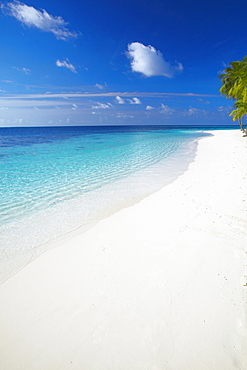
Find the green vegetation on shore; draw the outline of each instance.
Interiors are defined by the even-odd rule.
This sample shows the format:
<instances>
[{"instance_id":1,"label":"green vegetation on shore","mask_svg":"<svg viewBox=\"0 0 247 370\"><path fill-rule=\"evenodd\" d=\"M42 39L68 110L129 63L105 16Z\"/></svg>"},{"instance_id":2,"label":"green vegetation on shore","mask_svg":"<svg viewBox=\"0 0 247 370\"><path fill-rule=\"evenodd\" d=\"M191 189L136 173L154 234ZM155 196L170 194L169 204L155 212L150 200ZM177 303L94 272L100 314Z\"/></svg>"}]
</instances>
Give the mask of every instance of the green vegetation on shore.
<instances>
[{"instance_id":1,"label":"green vegetation on shore","mask_svg":"<svg viewBox=\"0 0 247 370\"><path fill-rule=\"evenodd\" d=\"M226 96L227 99L231 99L235 100L234 107L235 109L228 115L232 116L233 121L238 120L241 130L247 135L247 124L244 130L244 118L247 113L247 56L245 56L242 61L235 61L231 62L224 72L219 77L222 83L222 85L219 91Z\"/></svg>"}]
</instances>

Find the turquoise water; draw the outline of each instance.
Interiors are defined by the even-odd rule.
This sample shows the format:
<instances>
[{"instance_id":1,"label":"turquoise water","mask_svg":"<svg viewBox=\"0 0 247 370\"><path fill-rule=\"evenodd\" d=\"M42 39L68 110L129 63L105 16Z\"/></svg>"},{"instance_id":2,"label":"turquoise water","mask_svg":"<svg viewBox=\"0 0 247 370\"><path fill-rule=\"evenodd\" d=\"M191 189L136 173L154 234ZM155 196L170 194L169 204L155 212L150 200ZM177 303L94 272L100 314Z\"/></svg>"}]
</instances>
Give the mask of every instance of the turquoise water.
<instances>
[{"instance_id":1,"label":"turquoise water","mask_svg":"<svg viewBox=\"0 0 247 370\"><path fill-rule=\"evenodd\" d=\"M47 243L74 230L84 231L101 219L124 207L134 203L169 183L185 170L194 157L197 141L207 134L197 129L172 129L168 127L86 127L18 128L0 129L0 246L2 272L2 280L47 249Z\"/></svg>"}]
</instances>

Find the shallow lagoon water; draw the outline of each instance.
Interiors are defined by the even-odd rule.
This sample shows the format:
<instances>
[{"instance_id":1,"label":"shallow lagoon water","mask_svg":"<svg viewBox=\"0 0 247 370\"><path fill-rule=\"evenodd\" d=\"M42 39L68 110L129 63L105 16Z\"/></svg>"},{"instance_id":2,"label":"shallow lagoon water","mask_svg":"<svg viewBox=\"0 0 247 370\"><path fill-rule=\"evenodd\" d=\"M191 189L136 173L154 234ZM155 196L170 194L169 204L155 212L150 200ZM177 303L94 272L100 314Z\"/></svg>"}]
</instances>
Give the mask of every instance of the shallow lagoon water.
<instances>
[{"instance_id":1,"label":"shallow lagoon water","mask_svg":"<svg viewBox=\"0 0 247 370\"><path fill-rule=\"evenodd\" d=\"M0 246L2 271L1 280L5 279L49 247L49 242L60 239L72 232L83 232L101 219L125 207L135 203L173 181L186 170L195 155L197 141L206 135L202 130L181 128L175 129L164 127L124 126L126 127L70 127L22 128L0 129L1 148L0 155L0 194L1 198L0 227Z\"/></svg>"}]
</instances>

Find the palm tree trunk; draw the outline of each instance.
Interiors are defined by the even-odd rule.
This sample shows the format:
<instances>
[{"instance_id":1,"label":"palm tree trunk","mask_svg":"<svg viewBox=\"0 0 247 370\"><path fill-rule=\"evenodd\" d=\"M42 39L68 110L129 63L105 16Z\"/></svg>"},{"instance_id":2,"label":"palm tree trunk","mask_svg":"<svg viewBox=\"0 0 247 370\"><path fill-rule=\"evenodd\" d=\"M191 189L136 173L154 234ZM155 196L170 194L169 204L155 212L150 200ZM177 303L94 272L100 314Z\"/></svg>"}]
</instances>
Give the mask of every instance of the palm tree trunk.
<instances>
[{"instance_id":1,"label":"palm tree trunk","mask_svg":"<svg viewBox=\"0 0 247 370\"><path fill-rule=\"evenodd\" d=\"M246 128L244 129L243 127L243 130L242 130L244 134L243 136L246 137L247 135L247 121L246 124ZM244 124L244 117L243 115L242 119L243 123L242 121L242 127Z\"/></svg>"},{"instance_id":2,"label":"palm tree trunk","mask_svg":"<svg viewBox=\"0 0 247 370\"><path fill-rule=\"evenodd\" d=\"M238 118L238 122L240 127L241 132L243 128L242 129L242 125L241 118Z\"/></svg>"}]
</instances>

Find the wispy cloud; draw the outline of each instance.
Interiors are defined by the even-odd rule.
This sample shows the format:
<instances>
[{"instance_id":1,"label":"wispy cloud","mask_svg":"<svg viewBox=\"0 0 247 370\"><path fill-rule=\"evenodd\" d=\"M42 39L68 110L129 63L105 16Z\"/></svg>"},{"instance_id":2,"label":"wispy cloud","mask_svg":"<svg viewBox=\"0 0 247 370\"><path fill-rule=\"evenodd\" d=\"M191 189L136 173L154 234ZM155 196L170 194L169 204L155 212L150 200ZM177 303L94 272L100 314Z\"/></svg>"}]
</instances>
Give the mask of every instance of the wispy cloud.
<instances>
[{"instance_id":1,"label":"wispy cloud","mask_svg":"<svg viewBox=\"0 0 247 370\"><path fill-rule=\"evenodd\" d=\"M30 74L31 72L31 70L27 68L23 67L22 68L18 67L11 67L14 69L18 71L22 72L26 74Z\"/></svg>"},{"instance_id":2,"label":"wispy cloud","mask_svg":"<svg viewBox=\"0 0 247 370\"><path fill-rule=\"evenodd\" d=\"M154 107L149 105L147 105L146 107L146 111L147 109L149 111L154 109Z\"/></svg>"},{"instance_id":3,"label":"wispy cloud","mask_svg":"<svg viewBox=\"0 0 247 370\"><path fill-rule=\"evenodd\" d=\"M233 107L231 106L219 106L218 108L217 106L217 111L219 112L228 114L232 111Z\"/></svg>"},{"instance_id":4,"label":"wispy cloud","mask_svg":"<svg viewBox=\"0 0 247 370\"><path fill-rule=\"evenodd\" d=\"M114 116L117 118L134 118L134 116L132 115L127 115L122 113L118 113Z\"/></svg>"},{"instance_id":5,"label":"wispy cloud","mask_svg":"<svg viewBox=\"0 0 247 370\"><path fill-rule=\"evenodd\" d=\"M115 97L116 101L120 98L124 101L124 98L135 97L137 94L136 92L109 92L87 93L80 93L82 92L74 93L47 93L41 94L7 94L1 98L8 99L48 99L61 98L65 99L77 97L77 98L98 97ZM222 99L222 96L220 94L216 95L210 94L183 93L165 92L166 93L161 92L139 92L138 91L138 96L148 98L148 97L152 98L156 98L172 97L182 97L186 98L195 97L213 97Z\"/></svg>"},{"instance_id":6,"label":"wispy cloud","mask_svg":"<svg viewBox=\"0 0 247 370\"><path fill-rule=\"evenodd\" d=\"M100 89L100 90L104 89L106 85L103 85L96 83L95 86L96 87Z\"/></svg>"},{"instance_id":7,"label":"wispy cloud","mask_svg":"<svg viewBox=\"0 0 247 370\"><path fill-rule=\"evenodd\" d=\"M160 76L173 77L175 73L180 72L184 69L181 63L177 63L173 65L165 61L161 52L157 50L151 45L147 46L143 45L143 43L135 42L128 45L128 50L127 55L131 60L131 67L133 72L137 72L142 73L145 77Z\"/></svg>"},{"instance_id":8,"label":"wispy cloud","mask_svg":"<svg viewBox=\"0 0 247 370\"><path fill-rule=\"evenodd\" d=\"M5 106L11 108L9 109L16 108L29 108L34 106L42 108L50 108L54 107L56 109L71 107L71 106L75 108L77 106L73 101L61 99L47 99L43 98L39 99L4 99L3 96L0 96L0 106Z\"/></svg>"},{"instance_id":9,"label":"wispy cloud","mask_svg":"<svg viewBox=\"0 0 247 370\"><path fill-rule=\"evenodd\" d=\"M68 59L67 59L63 61L59 60L56 61L56 65L59 67L64 67L70 70L71 72L76 73L77 73L76 69L73 64L70 63Z\"/></svg>"},{"instance_id":10,"label":"wispy cloud","mask_svg":"<svg viewBox=\"0 0 247 370\"><path fill-rule=\"evenodd\" d=\"M10 2L5 5L2 4L1 6L3 13L14 17L27 27L35 27L45 32L50 32L54 34L57 39L66 40L71 37L76 38L78 35L78 33L69 31L66 25L69 23L64 21L62 17L58 16L53 16L43 9L39 10L31 6L25 4L18 1Z\"/></svg>"},{"instance_id":11,"label":"wispy cloud","mask_svg":"<svg viewBox=\"0 0 247 370\"><path fill-rule=\"evenodd\" d=\"M202 110L197 108L191 107L186 111L186 114L190 116L195 115L201 114L201 113L205 114L206 112L206 110Z\"/></svg>"},{"instance_id":12,"label":"wispy cloud","mask_svg":"<svg viewBox=\"0 0 247 370\"><path fill-rule=\"evenodd\" d=\"M211 104L210 101L202 99L203 98L197 98L198 101L204 104Z\"/></svg>"},{"instance_id":13,"label":"wispy cloud","mask_svg":"<svg viewBox=\"0 0 247 370\"><path fill-rule=\"evenodd\" d=\"M96 103L97 105L92 106L92 109L108 109L112 107L112 104L110 103L105 103L107 104L98 102Z\"/></svg>"},{"instance_id":14,"label":"wispy cloud","mask_svg":"<svg viewBox=\"0 0 247 370\"><path fill-rule=\"evenodd\" d=\"M160 112L161 113L167 116L168 116L172 115L175 111L174 109L169 107L170 106L164 105L162 102Z\"/></svg>"}]
</instances>

